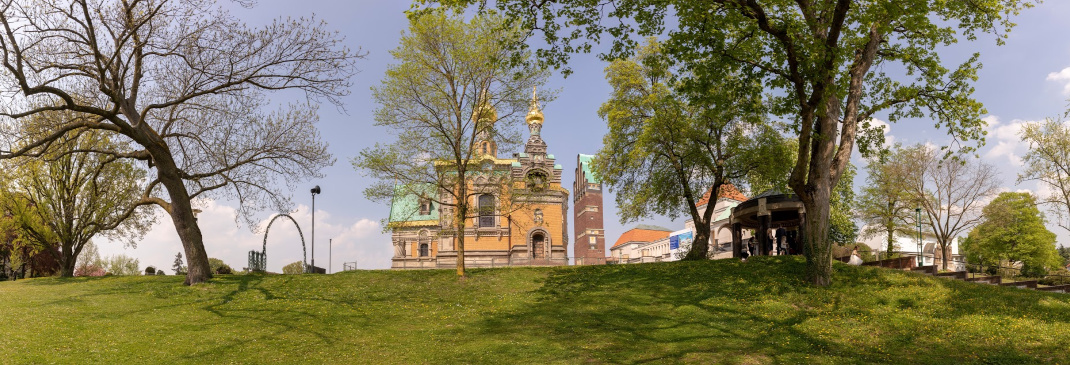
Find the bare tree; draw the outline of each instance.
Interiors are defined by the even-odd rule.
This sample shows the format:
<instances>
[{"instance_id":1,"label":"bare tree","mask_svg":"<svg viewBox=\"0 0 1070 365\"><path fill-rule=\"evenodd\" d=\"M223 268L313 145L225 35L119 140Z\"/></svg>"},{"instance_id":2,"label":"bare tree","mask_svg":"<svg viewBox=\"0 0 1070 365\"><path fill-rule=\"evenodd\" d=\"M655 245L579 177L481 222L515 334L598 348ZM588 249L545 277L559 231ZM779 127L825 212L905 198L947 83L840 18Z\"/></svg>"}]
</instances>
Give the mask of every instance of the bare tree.
<instances>
[{"instance_id":1,"label":"bare tree","mask_svg":"<svg viewBox=\"0 0 1070 365\"><path fill-rule=\"evenodd\" d=\"M1 154L0 158L37 155L58 139L79 129L96 129L122 136L137 148L130 151L91 151L119 158L141 160L155 170L137 204L161 206L172 218L188 260L187 284L202 282L211 277L200 230L193 216L192 199L209 197L235 199L248 222L251 213L269 207L284 209L290 199L278 193L283 185L293 189L293 182L319 175L320 170L334 161L316 132L317 102L323 98L341 108L340 97L347 94L355 60L363 56L342 46L342 38L314 19L281 19L261 28L248 27L211 0L84 0L71 2L55 0L0 0L0 50L3 64L0 87L4 100L0 115L15 121L3 123L1 135L23 147ZM22 136L14 126L27 117L53 110L66 110L87 115L75 121L51 124L48 132L38 136ZM304 90L305 100L269 111L269 92L289 89Z\"/></svg>"},{"instance_id":2,"label":"bare tree","mask_svg":"<svg viewBox=\"0 0 1070 365\"><path fill-rule=\"evenodd\" d=\"M1038 181L1049 188L1050 192L1040 197L1040 203L1048 206L1050 211L1054 214L1056 223L1064 229L1070 231L1070 126L1061 120L1049 119L1043 122L1028 123L1024 125L1020 133L1022 139L1030 144L1030 150L1023 158L1026 168L1018 177L1019 182L1030 180Z\"/></svg>"},{"instance_id":3,"label":"bare tree","mask_svg":"<svg viewBox=\"0 0 1070 365\"><path fill-rule=\"evenodd\" d=\"M924 211L943 257L942 262L942 269L947 271L950 244L958 235L967 231L982 220L981 212L985 205L998 191L1000 183L995 168L991 165L976 160L955 158L945 158L936 150L923 145L916 145L905 150L899 156L907 167L906 184L917 205Z\"/></svg>"}]
</instances>

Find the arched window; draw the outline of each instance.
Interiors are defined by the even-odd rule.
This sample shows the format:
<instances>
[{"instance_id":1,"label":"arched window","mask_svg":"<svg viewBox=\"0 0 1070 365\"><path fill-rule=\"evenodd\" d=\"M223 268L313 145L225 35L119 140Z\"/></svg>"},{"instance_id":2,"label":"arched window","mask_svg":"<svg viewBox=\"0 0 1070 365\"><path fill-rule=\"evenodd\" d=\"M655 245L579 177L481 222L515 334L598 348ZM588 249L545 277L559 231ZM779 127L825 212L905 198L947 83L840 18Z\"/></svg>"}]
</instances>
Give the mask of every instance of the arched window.
<instances>
[{"instance_id":1,"label":"arched window","mask_svg":"<svg viewBox=\"0 0 1070 365\"><path fill-rule=\"evenodd\" d=\"M487 194L479 195L478 204L479 221L478 226L481 227L493 227L495 222L494 216L495 210L495 199L493 195Z\"/></svg>"},{"instance_id":2,"label":"arched window","mask_svg":"<svg viewBox=\"0 0 1070 365\"><path fill-rule=\"evenodd\" d=\"M419 234L419 257L425 257L429 256L430 247L430 241L429 236L427 231L421 231Z\"/></svg>"}]
</instances>

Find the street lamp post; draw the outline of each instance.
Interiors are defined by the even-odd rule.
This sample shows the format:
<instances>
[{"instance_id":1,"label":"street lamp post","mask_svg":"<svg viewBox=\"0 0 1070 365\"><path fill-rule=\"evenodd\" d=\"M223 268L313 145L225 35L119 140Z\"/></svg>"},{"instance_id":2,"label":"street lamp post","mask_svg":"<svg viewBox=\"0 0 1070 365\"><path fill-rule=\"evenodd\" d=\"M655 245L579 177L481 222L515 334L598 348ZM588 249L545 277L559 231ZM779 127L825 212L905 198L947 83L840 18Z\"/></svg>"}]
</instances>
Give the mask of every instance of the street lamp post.
<instances>
[{"instance_id":1,"label":"street lamp post","mask_svg":"<svg viewBox=\"0 0 1070 365\"><path fill-rule=\"evenodd\" d=\"M316 268L315 263L315 250L314 252L315 244L315 235L314 237L315 229L315 196L321 193L321 188L317 185L311 189L312 199L312 232L311 237L312 245L312 251L311 268L309 272L314 273Z\"/></svg>"},{"instance_id":2,"label":"street lamp post","mask_svg":"<svg viewBox=\"0 0 1070 365\"><path fill-rule=\"evenodd\" d=\"M915 209L916 213L916 224L918 235L918 262L919 260L918 267L923 266L924 262L923 257L922 244L921 225L920 216L921 208L919 207Z\"/></svg>"}]
</instances>

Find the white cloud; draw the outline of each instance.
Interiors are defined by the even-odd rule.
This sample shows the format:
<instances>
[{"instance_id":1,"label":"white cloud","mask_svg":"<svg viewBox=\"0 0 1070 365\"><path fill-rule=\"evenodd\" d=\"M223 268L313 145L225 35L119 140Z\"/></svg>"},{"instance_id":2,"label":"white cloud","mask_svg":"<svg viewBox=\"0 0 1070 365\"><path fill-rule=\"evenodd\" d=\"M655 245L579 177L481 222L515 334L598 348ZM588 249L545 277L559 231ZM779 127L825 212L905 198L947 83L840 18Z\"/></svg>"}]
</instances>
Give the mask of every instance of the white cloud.
<instances>
[{"instance_id":1,"label":"white cloud","mask_svg":"<svg viewBox=\"0 0 1070 365\"><path fill-rule=\"evenodd\" d=\"M1032 122L1015 119L1008 123L1001 123L998 117L990 115L982 119L987 122L988 142L988 151L983 155L997 165L1002 165L1001 160L1008 162L1014 166L1018 167L1023 166L1021 155L1025 153L1028 148L1027 143L1022 140L1019 134L1024 124Z\"/></svg>"},{"instance_id":2,"label":"white cloud","mask_svg":"<svg viewBox=\"0 0 1070 365\"><path fill-rule=\"evenodd\" d=\"M317 266L329 268L334 272L342 271L343 263L357 261L360 269L378 269L389 268L393 249L387 235L382 234L378 221L365 218L349 218L335 217L329 212L317 209L315 231L315 256ZM272 216L268 217L259 223L255 234L246 227L238 227L235 221L236 210L232 207L215 201L207 201L198 207L203 211L197 215L208 257L219 258L238 271L247 266L248 254L250 250L260 251L264 244L264 229ZM183 249L169 216L163 216L159 223L150 230L136 248L124 248L121 243L97 239L102 256L122 253L139 259L142 268L150 265L166 269L170 275L175 255ZM292 262L302 260L302 250L298 231L292 222L284 218L279 218L272 224L267 241L267 270L280 273L282 266ZM311 214L308 206L300 205L290 214L299 224L307 246L305 255L311 262L312 240Z\"/></svg>"},{"instance_id":3,"label":"white cloud","mask_svg":"<svg viewBox=\"0 0 1070 365\"><path fill-rule=\"evenodd\" d=\"M1048 74L1046 80L1051 81L1059 82L1064 84L1063 89L1063 95L1070 95L1070 66L1057 72L1053 72Z\"/></svg>"}]
</instances>

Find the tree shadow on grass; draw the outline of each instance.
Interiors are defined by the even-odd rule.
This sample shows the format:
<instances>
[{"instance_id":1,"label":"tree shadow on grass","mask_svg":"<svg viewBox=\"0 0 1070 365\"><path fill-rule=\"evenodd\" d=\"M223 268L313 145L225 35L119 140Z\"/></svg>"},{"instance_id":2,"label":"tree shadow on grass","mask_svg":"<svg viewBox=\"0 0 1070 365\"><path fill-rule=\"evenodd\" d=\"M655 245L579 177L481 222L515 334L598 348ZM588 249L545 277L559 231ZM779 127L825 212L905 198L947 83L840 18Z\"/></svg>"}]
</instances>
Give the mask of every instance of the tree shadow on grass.
<instances>
[{"instance_id":1,"label":"tree shadow on grass","mask_svg":"<svg viewBox=\"0 0 1070 365\"><path fill-rule=\"evenodd\" d=\"M894 299L908 299L892 294L884 305L872 298L888 288L903 288L906 296L913 290L938 289L941 285L901 273L837 265L832 288L814 288L803 281L805 265L799 258L762 257L743 263L736 260L554 269L538 291L538 300L521 310L485 318L472 329L459 329L457 335L501 338L501 351L511 351L505 341L560 344L556 360L571 362L646 363L650 362L721 363L916 363L1047 362L1065 358L1066 354L1051 354L1060 342L1038 345L1031 341L942 341L934 336L940 332L925 316L920 317ZM952 312L932 318L947 324L946 317L985 314L1017 317L1010 308L995 310L982 306L952 306ZM1028 309L1041 318L1064 322L1070 314L1041 306ZM952 296L986 296L985 292L973 292L957 287ZM1042 302L1045 295L1001 300ZM925 308L930 303L919 302L914 305Z\"/></svg>"}]
</instances>

